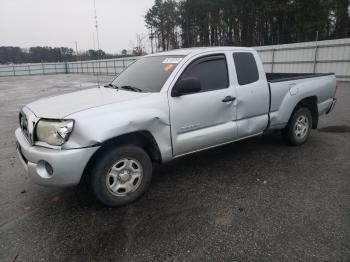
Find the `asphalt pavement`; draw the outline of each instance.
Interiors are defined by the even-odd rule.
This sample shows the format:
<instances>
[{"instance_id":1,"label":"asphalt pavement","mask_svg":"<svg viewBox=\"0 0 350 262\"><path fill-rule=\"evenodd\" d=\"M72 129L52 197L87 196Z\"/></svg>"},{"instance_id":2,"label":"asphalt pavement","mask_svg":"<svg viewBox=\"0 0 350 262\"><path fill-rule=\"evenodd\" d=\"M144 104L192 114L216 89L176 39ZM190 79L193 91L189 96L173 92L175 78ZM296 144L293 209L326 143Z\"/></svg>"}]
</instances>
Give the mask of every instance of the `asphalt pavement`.
<instances>
[{"instance_id":1,"label":"asphalt pavement","mask_svg":"<svg viewBox=\"0 0 350 262\"><path fill-rule=\"evenodd\" d=\"M85 186L61 189L41 187L32 183L26 176L16 154L14 131L18 125L18 112L22 106L39 98L96 86L96 77L83 75L51 75L53 76L0 77L0 261L350 261L350 83L340 83L338 91L338 103L333 113L321 118L318 130L313 130L309 141L301 147L291 147L286 145L278 134L265 135L181 158L167 164L156 167L153 182L149 191L137 202L126 207L112 209L104 207L95 200ZM107 82L107 77L99 80Z\"/></svg>"}]
</instances>

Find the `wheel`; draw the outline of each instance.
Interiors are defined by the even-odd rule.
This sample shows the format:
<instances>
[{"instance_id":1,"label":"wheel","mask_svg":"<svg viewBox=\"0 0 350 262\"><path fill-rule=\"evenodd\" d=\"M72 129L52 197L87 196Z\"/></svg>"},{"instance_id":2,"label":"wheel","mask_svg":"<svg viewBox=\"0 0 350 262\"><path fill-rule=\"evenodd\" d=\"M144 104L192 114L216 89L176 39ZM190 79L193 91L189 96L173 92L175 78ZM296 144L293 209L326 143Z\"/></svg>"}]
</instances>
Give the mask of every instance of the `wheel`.
<instances>
[{"instance_id":1,"label":"wheel","mask_svg":"<svg viewBox=\"0 0 350 262\"><path fill-rule=\"evenodd\" d=\"M131 145L107 149L96 161L91 173L91 183L92 189L96 197L105 205L111 207L116 207L126 205L138 199L149 187L152 177L152 165L151 160L147 153L142 148Z\"/></svg>"},{"instance_id":2,"label":"wheel","mask_svg":"<svg viewBox=\"0 0 350 262\"><path fill-rule=\"evenodd\" d=\"M304 107L301 107L296 110L292 116L288 124L283 131L283 136L288 144L293 145L301 145L305 143L309 136L312 128L312 117L311 113L309 109Z\"/></svg>"}]
</instances>

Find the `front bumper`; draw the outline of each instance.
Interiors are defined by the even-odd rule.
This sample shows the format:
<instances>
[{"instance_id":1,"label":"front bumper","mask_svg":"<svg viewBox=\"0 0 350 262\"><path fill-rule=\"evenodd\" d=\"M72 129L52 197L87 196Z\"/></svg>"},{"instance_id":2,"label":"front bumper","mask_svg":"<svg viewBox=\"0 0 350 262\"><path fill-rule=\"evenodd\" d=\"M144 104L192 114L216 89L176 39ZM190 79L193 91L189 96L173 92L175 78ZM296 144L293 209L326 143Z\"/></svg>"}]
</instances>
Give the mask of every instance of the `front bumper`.
<instances>
[{"instance_id":1,"label":"front bumper","mask_svg":"<svg viewBox=\"0 0 350 262\"><path fill-rule=\"evenodd\" d=\"M17 151L21 162L31 180L37 184L49 186L71 186L79 183L86 165L93 154L97 151L99 147L79 148L80 149L59 150L46 148L38 146L31 146L20 128L15 131L15 135L17 140Z\"/></svg>"}]
</instances>

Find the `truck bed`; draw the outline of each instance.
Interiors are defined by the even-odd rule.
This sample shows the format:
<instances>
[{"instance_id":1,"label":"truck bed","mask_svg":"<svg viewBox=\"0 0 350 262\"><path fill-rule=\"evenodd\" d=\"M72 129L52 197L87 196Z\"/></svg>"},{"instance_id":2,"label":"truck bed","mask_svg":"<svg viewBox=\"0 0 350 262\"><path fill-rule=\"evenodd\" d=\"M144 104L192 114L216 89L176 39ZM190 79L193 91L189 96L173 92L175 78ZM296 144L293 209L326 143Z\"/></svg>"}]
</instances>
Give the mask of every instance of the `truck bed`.
<instances>
[{"instance_id":1,"label":"truck bed","mask_svg":"<svg viewBox=\"0 0 350 262\"><path fill-rule=\"evenodd\" d=\"M303 79L317 77L330 75L334 75L334 73L266 73L266 75L267 81L273 83L286 81Z\"/></svg>"},{"instance_id":2,"label":"truck bed","mask_svg":"<svg viewBox=\"0 0 350 262\"><path fill-rule=\"evenodd\" d=\"M319 73L311 74L303 73L305 74L293 73L266 73L267 80L269 84L270 92L270 127L276 127L277 128L284 127L287 123L297 103L307 97L313 97L316 101L319 115L321 115L329 110L332 104L332 103L336 88L336 79L334 73Z\"/></svg>"}]
</instances>

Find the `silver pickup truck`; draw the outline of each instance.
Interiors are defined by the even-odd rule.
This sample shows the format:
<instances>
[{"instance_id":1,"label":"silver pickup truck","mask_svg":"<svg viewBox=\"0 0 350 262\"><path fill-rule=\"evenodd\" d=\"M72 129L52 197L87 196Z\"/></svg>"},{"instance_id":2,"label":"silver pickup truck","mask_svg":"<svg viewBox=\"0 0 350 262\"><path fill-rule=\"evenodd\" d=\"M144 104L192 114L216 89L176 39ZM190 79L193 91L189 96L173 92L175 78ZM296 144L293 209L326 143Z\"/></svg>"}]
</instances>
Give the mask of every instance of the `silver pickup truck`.
<instances>
[{"instance_id":1,"label":"silver pickup truck","mask_svg":"<svg viewBox=\"0 0 350 262\"><path fill-rule=\"evenodd\" d=\"M30 178L36 183L49 186L70 186L78 184L83 177L91 182L92 191L101 202L109 206L118 206L127 204L137 199L146 191L151 181L153 163L162 163L184 155L262 134L268 130L280 130L289 145L301 145L308 139L311 129L317 128L319 116L332 110L336 101L336 79L334 74L266 74L261 61L256 51L250 48L228 47L217 48L205 48L183 49L145 56L139 59L127 68L108 85L39 100L23 107L19 115L20 128L16 129L17 147L19 156Z\"/></svg>"}]
</instances>

